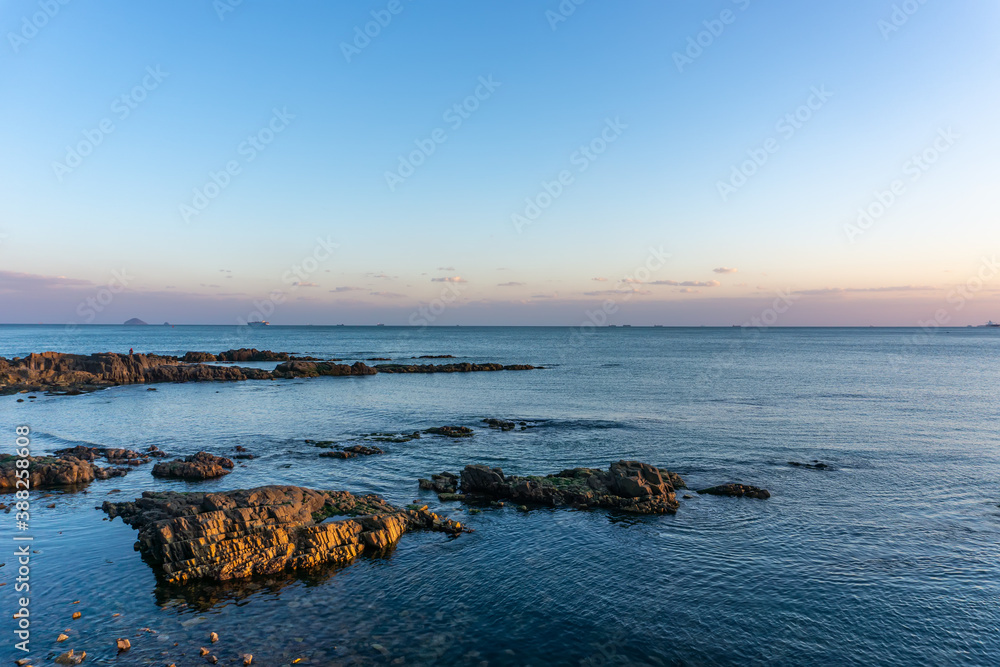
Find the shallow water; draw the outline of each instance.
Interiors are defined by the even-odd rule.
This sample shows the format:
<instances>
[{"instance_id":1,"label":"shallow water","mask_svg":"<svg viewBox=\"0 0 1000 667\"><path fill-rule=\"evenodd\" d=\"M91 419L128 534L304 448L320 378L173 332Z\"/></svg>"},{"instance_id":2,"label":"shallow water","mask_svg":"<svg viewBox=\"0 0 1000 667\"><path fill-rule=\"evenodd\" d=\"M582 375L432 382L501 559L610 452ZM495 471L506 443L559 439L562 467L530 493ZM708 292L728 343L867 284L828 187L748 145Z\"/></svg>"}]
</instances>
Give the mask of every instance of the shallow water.
<instances>
[{"instance_id":1,"label":"shallow water","mask_svg":"<svg viewBox=\"0 0 1000 667\"><path fill-rule=\"evenodd\" d=\"M546 370L168 385L120 387L76 397L0 398L10 451L15 423L31 426L35 455L79 443L138 448L154 444L178 456L204 450L225 455L241 444L258 456L220 480L198 483L154 481L145 465L123 478L93 483L87 491L33 498L32 624L35 659L71 648L88 651L87 664L204 664L197 651L213 630L222 637L212 650L227 665L248 651L258 665L397 664L493 665L1000 664L1000 442L996 430L1000 392L1000 332L977 329L943 330L931 335L908 329L724 329L606 328L583 334L565 328L163 327L0 327L0 357L44 350L178 353L245 346L348 360L450 353L463 360L544 365ZM130 499L147 489L207 490L249 487L273 482L377 493L400 505L418 498L476 530L453 541L440 534L406 534L391 554L336 568L225 586L164 587L134 549L135 531L93 509L107 498ZM642 460L677 471L695 488L732 481L764 486L771 499L684 498L675 516L633 517L601 511L495 508L474 515L417 488L416 478L478 462L501 467L508 473L546 473L577 466L603 467L621 458ZM387 446L387 455L347 460L322 458L304 439L348 440L373 431L407 432L445 424L472 426L475 436L457 440L433 437ZM480 423L484 417L524 419L535 424L525 431L498 432ZM12 558L0 571L4 607L12 606ZM1 513L3 553L8 554L14 515ZM831 463L829 471L791 467L788 460ZM131 638L133 650L115 658L118 636ZM0 632L9 639L13 626L5 607Z\"/></svg>"}]
</instances>

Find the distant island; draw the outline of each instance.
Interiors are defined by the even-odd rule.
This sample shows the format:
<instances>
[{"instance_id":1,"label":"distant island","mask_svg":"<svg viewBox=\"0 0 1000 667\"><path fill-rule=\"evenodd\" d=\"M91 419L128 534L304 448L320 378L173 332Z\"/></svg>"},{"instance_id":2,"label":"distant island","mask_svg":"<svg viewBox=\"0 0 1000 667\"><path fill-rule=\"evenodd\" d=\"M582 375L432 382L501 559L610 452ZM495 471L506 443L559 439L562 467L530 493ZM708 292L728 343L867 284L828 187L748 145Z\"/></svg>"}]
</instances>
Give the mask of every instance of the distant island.
<instances>
[{"instance_id":1,"label":"distant island","mask_svg":"<svg viewBox=\"0 0 1000 667\"><path fill-rule=\"evenodd\" d=\"M138 318L132 318L124 322L125 325L149 325L146 322Z\"/></svg>"}]
</instances>

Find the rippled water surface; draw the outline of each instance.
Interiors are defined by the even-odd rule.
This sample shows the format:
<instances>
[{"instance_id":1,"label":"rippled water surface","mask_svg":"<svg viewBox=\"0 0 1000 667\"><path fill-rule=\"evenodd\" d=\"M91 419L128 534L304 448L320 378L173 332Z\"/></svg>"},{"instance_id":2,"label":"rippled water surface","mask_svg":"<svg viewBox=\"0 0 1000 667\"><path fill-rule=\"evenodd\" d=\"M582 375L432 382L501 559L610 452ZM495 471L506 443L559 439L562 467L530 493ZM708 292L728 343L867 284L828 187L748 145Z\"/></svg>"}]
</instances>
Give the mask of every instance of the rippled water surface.
<instances>
[{"instance_id":1,"label":"rippled water surface","mask_svg":"<svg viewBox=\"0 0 1000 667\"><path fill-rule=\"evenodd\" d=\"M197 665L209 632L217 632L219 664L243 664L238 655L251 652L260 665L421 664L463 665L1000 664L1000 363L1000 332L980 329L942 330L932 334L906 329L788 329L754 332L738 329L605 328L582 334L563 328L272 327L240 331L230 327L50 327L0 326L0 356L20 356L36 350L180 353L246 346L348 360L450 353L464 361L543 364L546 370L168 385L120 387L76 397L0 398L10 452L15 424L30 424L36 454L78 444L142 448L154 444L178 456L204 450L226 455L240 444L258 456L220 480L198 483L154 481L145 465L123 478L94 482L86 491L33 498L32 624L35 664L46 664L67 647L89 652L85 664ZM220 490L274 483L378 493L395 503L424 502L476 529L452 541L440 534L406 534L391 554L329 569L229 585L165 587L133 548L136 532L93 508L107 499L132 499L147 489ZM548 473L575 466L603 467L620 458L643 460L679 472L693 489L733 481L763 486L773 493L769 501L694 496L672 517L634 517L597 510L488 508L476 515L417 488L416 478L481 462L511 473ZM448 424L474 427L472 439L428 438L387 446L387 455L347 460L322 458L304 439L348 440L373 431L410 431ZM3 659L12 645L13 515L0 513ZM484 427L485 416L531 420L535 427L501 433ZM794 467L787 462L818 459L833 466L826 471ZM130 637L133 650L115 657L115 638Z\"/></svg>"}]
</instances>

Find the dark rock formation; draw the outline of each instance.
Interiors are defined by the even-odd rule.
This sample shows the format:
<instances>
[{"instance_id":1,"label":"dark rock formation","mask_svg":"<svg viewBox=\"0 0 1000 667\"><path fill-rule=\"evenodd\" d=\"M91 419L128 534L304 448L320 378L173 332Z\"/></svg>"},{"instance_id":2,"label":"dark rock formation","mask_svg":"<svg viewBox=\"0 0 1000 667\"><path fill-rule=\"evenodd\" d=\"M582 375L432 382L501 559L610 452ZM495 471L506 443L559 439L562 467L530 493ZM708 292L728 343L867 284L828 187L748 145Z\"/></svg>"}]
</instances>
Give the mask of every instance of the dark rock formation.
<instances>
[{"instance_id":1,"label":"dark rock formation","mask_svg":"<svg viewBox=\"0 0 1000 667\"><path fill-rule=\"evenodd\" d=\"M515 429L516 425L515 423L516 422L492 418L486 418L481 420L491 428L503 431L507 431Z\"/></svg>"},{"instance_id":2,"label":"dark rock formation","mask_svg":"<svg viewBox=\"0 0 1000 667\"><path fill-rule=\"evenodd\" d=\"M770 497L770 493L765 489L752 486L732 483L712 487L698 491L699 494L704 494L720 496L739 497L746 497L762 499L766 499Z\"/></svg>"},{"instance_id":3,"label":"dark rock formation","mask_svg":"<svg viewBox=\"0 0 1000 667\"><path fill-rule=\"evenodd\" d=\"M273 372L273 377L280 378L315 377L322 376L355 376L374 375L377 370L359 361L352 365L323 362L301 361L296 360L283 363L278 365Z\"/></svg>"},{"instance_id":4,"label":"dark rock formation","mask_svg":"<svg viewBox=\"0 0 1000 667\"><path fill-rule=\"evenodd\" d=\"M125 325L149 325L146 322L138 318L132 318L124 322Z\"/></svg>"},{"instance_id":5,"label":"dark rock formation","mask_svg":"<svg viewBox=\"0 0 1000 667\"><path fill-rule=\"evenodd\" d=\"M441 518L425 509L403 510L390 505L377 496L355 496L347 492L322 491L290 486L270 486L222 493L170 493L146 492L134 502L119 503L105 502L102 508L112 519L117 516L139 531L136 549L161 568L170 584L205 578L220 581L243 578L330 563L346 563L363 553L381 553L391 547L405 531L413 529L435 530L455 535L467 530L458 523Z\"/></svg>"},{"instance_id":6,"label":"dark rock formation","mask_svg":"<svg viewBox=\"0 0 1000 667\"><path fill-rule=\"evenodd\" d=\"M440 427L435 427L424 430L426 433L445 436L455 438L466 437L470 437L475 433L471 428L462 426L442 426Z\"/></svg>"},{"instance_id":7,"label":"dark rock formation","mask_svg":"<svg viewBox=\"0 0 1000 667\"><path fill-rule=\"evenodd\" d=\"M232 349L215 355L217 361L228 362L257 362L280 361L287 361L292 358L289 353L281 352L273 352L269 350L262 350L242 348L238 349Z\"/></svg>"},{"instance_id":8,"label":"dark rock formation","mask_svg":"<svg viewBox=\"0 0 1000 667\"><path fill-rule=\"evenodd\" d=\"M0 394L16 393L25 390L48 390L71 394L110 386L143 383L205 381L237 381L249 379L270 379L270 373L259 369L211 366L202 364L186 364L175 357L142 354L126 355L107 353L80 355L46 352L8 360L0 357Z\"/></svg>"},{"instance_id":9,"label":"dark rock formation","mask_svg":"<svg viewBox=\"0 0 1000 667\"><path fill-rule=\"evenodd\" d=\"M59 457L72 457L92 462L100 458L104 458L113 465L127 465L136 466L150 462L149 454L143 454L133 450L112 448L92 447L79 445L75 447L57 450L53 454Z\"/></svg>"},{"instance_id":10,"label":"dark rock formation","mask_svg":"<svg viewBox=\"0 0 1000 667\"><path fill-rule=\"evenodd\" d=\"M412 357L410 358L414 359L437 359L450 358L454 358L454 355L445 354L441 355L423 355Z\"/></svg>"},{"instance_id":11,"label":"dark rock formation","mask_svg":"<svg viewBox=\"0 0 1000 667\"><path fill-rule=\"evenodd\" d=\"M384 450L376 447L368 447L361 445L353 445L337 451L322 452L319 456L324 457L345 459L350 458L380 454L385 454Z\"/></svg>"},{"instance_id":12,"label":"dark rock formation","mask_svg":"<svg viewBox=\"0 0 1000 667\"><path fill-rule=\"evenodd\" d=\"M463 494L483 500L511 500L516 502L554 506L567 505L582 507L602 507L643 514L673 513L679 508L675 496L675 488L684 488L683 480L675 473L636 461L620 461L611 465L608 471L585 468L568 469L550 476L506 477L501 469L478 465L466 466L461 475L461 490Z\"/></svg>"},{"instance_id":13,"label":"dark rock formation","mask_svg":"<svg viewBox=\"0 0 1000 667\"><path fill-rule=\"evenodd\" d=\"M805 463L794 461L789 461L788 465L807 468L812 469L820 469L818 470L830 469L832 466L818 460L814 460L810 463Z\"/></svg>"},{"instance_id":14,"label":"dark rock formation","mask_svg":"<svg viewBox=\"0 0 1000 667\"><path fill-rule=\"evenodd\" d=\"M236 466L230 458L218 457L206 452L198 452L198 453L184 458L166 462L157 463L152 470L152 475L156 477L172 478L190 480L200 480L220 477L229 473Z\"/></svg>"},{"instance_id":15,"label":"dark rock formation","mask_svg":"<svg viewBox=\"0 0 1000 667\"><path fill-rule=\"evenodd\" d=\"M37 489L84 485L96 480L126 475L127 470L112 468L100 468L89 461L70 456L60 458L44 457L29 457L29 477L31 489ZM16 464L18 457L11 455L0 455L0 492L9 492L17 490L16 485L18 468Z\"/></svg>"},{"instance_id":16,"label":"dark rock formation","mask_svg":"<svg viewBox=\"0 0 1000 667\"><path fill-rule=\"evenodd\" d=\"M421 478L418 481L420 489L432 490L438 493L454 494L457 490L458 476L452 473L446 472L431 475L431 480Z\"/></svg>"},{"instance_id":17,"label":"dark rock formation","mask_svg":"<svg viewBox=\"0 0 1000 667\"><path fill-rule=\"evenodd\" d=\"M206 352L189 351L180 359L187 363L193 363L212 362L217 361L216 355Z\"/></svg>"},{"instance_id":18,"label":"dark rock formation","mask_svg":"<svg viewBox=\"0 0 1000 667\"><path fill-rule=\"evenodd\" d=\"M380 364L376 366L377 371L383 373L441 373L516 370L530 370L543 368L529 365L504 365L496 363L473 364L468 362L456 364L443 364L439 365L431 364L408 365L400 364Z\"/></svg>"}]
</instances>

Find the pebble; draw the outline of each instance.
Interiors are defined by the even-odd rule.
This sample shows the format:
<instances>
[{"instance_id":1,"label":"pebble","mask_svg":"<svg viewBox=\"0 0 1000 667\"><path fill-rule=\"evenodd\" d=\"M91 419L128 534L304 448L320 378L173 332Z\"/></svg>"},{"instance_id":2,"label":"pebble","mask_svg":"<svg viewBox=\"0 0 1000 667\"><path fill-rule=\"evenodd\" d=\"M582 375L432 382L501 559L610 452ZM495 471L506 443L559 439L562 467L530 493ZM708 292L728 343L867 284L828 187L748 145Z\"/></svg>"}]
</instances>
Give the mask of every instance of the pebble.
<instances>
[{"instance_id":1,"label":"pebble","mask_svg":"<svg viewBox=\"0 0 1000 667\"><path fill-rule=\"evenodd\" d=\"M117 638L117 647L119 651L127 651L131 648L131 644L128 638Z\"/></svg>"},{"instance_id":2,"label":"pebble","mask_svg":"<svg viewBox=\"0 0 1000 667\"><path fill-rule=\"evenodd\" d=\"M80 612L74 612L72 615L73 620L78 619L82 616L82 613Z\"/></svg>"},{"instance_id":3,"label":"pebble","mask_svg":"<svg viewBox=\"0 0 1000 667\"><path fill-rule=\"evenodd\" d=\"M56 642L62 642L68 639L68 635L64 634L61 633L57 638Z\"/></svg>"},{"instance_id":4,"label":"pebble","mask_svg":"<svg viewBox=\"0 0 1000 667\"><path fill-rule=\"evenodd\" d=\"M210 641L213 643L218 642L219 638L218 634L214 632L211 632L209 636Z\"/></svg>"},{"instance_id":5,"label":"pebble","mask_svg":"<svg viewBox=\"0 0 1000 667\"><path fill-rule=\"evenodd\" d=\"M201 656L205 656L209 654L210 653L209 649L205 648L206 647L202 647L198 650Z\"/></svg>"}]
</instances>

